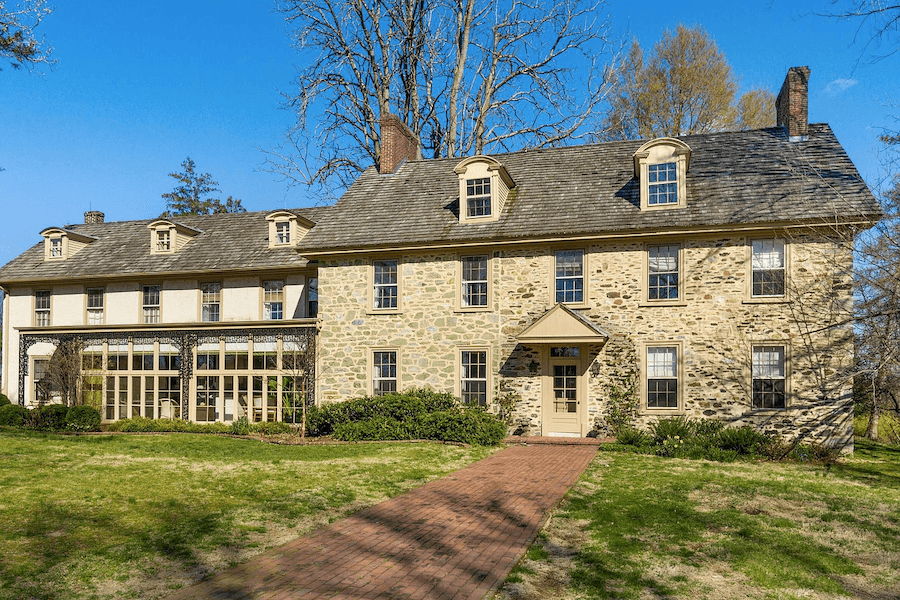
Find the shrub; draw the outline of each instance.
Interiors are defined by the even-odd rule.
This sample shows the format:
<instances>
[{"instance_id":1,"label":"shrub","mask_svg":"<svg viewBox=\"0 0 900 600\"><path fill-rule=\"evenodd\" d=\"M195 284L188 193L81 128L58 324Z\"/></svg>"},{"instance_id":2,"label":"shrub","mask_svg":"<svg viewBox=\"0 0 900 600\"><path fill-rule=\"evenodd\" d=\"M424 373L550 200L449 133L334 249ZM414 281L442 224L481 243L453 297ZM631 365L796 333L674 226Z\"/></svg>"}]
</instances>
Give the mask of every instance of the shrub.
<instances>
[{"instance_id":1,"label":"shrub","mask_svg":"<svg viewBox=\"0 0 900 600\"><path fill-rule=\"evenodd\" d=\"M11 403L7 396L1 393L0 394L0 407L7 405L10 405Z\"/></svg>"},{"instance_id":2,"label":"shrub","mask_svg":"<svg viewBox=\"0 0 900 600\"><path fill-rule=\"evenodd\" d=\"M20 405L8 404L6 405L0 406L0 426L6 426L19 427L23 426L25 417L28 411Z\"/></svg>"},{"instance_id":3,"label":"shrub","mask_svg":"<svg viewBox=\"0 0 900 600\"><path fill-rule=\"evenodd\" d=\"M290 424L278 421L274 421L270 422L263 422L255 423L249 427L251 430L262 435L272 435L290 433L294 430L293 429Z\"/></svg>"},{"instance_id":4,"label":"shrub","mask_svg":"<svg viewBox=\"0 0 900 600\"><path fill-rule=\"evenodd\" d=\"M100 412L94 407L83 405L69 407L66 417L66 428L73 431L99 431L101 420Z\"/></svg>"},{"instance_id":5,"label":"shrub","mask_svg":"<svg viewBox=\"0 0 900 600\"><path fill-rule=\"evenodd\" d=\"M231 429L230 433L233 435L248 435L250 432L250 424L246 416L240 416L237 420L233 421L231 425Z\"/></svg>"},{"instance_id":6,"label":"shrub","mask_svg":"<svg viewBox=\"0 0 900 600\"><path fill-rule=\"evenodd\" d=\"M139 416L120 420L110 425L110 431L136 432L176 432L199 433L230 433L231 426L224 423L197 423L176 419L152 419Z\"/></svg>"},{"instance_id":7,"label":"shrub","mask_svg":"<svg viewBox=\"0 0 900 600\"><path fill-rule=\"evenodd\" d=\"M411 427L397 420L381 416L377 416L372 418L337 424L334 433L334 438L345 441L416 439L420 437L415 433L416 427Z\"/></svg>"},{"instance_id":8,"label":"shrub","mask_svg":"<svg viewBox=\"0 0 900 600\"><path fill-rule=\"evenodd\" d=\"M448 410L459 406L459 401L451 395L424 389L413 389L402 393L387 394L382 396L358 398L344 402L331 403L309 410L307 417L307 429L311 435L328 435L333 433L339 424L365 420L380 416L402 422L412 420L418 415Z\"/></svg>"},{"instance_id":9,"label":"shrub","mask_svg":"<svg viewBox=\"0 0 900 600\"><path fill-rule=\"evenodd\" d=\"M419 439L430 439L480 445L495 445L499 443L505 438L507 431L506 424L495 415L482 408L472 407L463 407L422 415L419 419L420 424Z\"/></svg>"},{"instance_id":10,"label":"shrub","mask_svg":"<svg viewBox=\"0 0 900 600\"><path fill-rule=\"evenodd\" d=\"M768 442L768 436L749 426L743 426L735 428L725 428L717 435L716 446L724 450L733 450L743 455L748 455L761 454L761 450Z\"/></svg>"},{"instance_id":11,"label":"shrub","mask_svg":"<svg viewBox=\"0 0 900 600\"><path fill-rule=\"evenodd\" d=\"M646 434L643 432L634 428L627 427L619 430L616 436L616 441L621 444L635 446L639 447L649 445L649 440Z\"/></svg>"},{"instance_id":12,"label":"shrub","mask_svg":"<svg viewBox=\"0 0 900 600\"><path fill-rule=\"evenodd\" d=\"M725 423L716 419L701 419L693 422L694 431L695 435L699 438L711 439L718 435L721 431L725 429Z\"/></svg>"},{"instance_id":13,"label":"shrub","mask_svg":"<svg viewBox=\"0 0 900 600\"><path fill-rule=\"evenodd\" d=\"M658 445L662 444L668 439L675 439L686 440L692 437L695 433L695 426L693 422L683 416L679 416L671 418L660 419L651 425L650 430L650 434L653 439L654 444Z\"/></svg>"},{"instance_id":14,"label":"shrub","mask_svg":"<svg viewBox=\"0 0 900 600\"><path fill-rule=\"evenodd\" d=\"M51 404L41 407L36 407L27 411L24 416L24 427L30 429L41 431L57 431L65 429L66 425L66 417L68 410L67 406L60 404Z\"/></svg>"}]
</instances>

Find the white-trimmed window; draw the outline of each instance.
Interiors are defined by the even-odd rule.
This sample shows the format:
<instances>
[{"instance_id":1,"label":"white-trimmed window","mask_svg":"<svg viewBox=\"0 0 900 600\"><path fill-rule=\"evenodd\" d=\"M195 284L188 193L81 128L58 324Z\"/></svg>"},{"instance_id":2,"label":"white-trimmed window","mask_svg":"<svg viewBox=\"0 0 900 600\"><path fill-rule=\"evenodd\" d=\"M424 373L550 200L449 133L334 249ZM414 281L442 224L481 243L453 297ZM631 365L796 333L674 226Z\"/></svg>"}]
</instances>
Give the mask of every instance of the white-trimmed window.
<instances>
[{"instance_id":1,"label":"white-trimmed window","mask_svg":"<svg viewBox=\"0 0 900 600\"><path fill-rule=\"evenodd\" d=\"M751 296L756 297L779 297L785 295L785 245L782 240L774 239L760 239L751 241L751 254L752 285Z\"/></svg>"},{"instance_id":2,"label":"white-trimmed window","mask_svg":"<svg viewBox=\"0 0 900 600\"><path fill-rule=\"evenodd\" d=\"M686 178L689 168L691 148L681 140L663 137L651 140L643 144L633 156L634 164L634 174L640 185L641 210L669 209L686 206Z\"/></svg>"},{"instance_id":3,"label":"white-trimmed window","mask_svg":"<svg viewBox=\"0 0 900 600\"><path fill-rule=\"evenodd\" d=\"M463 308L488 307L488 255L483 255L461 257L461 279L462 283L461 296L461 304Z\"/></svg>"},{"instance_id":4,"label":"white-trimmed window","mask_svg":"<svg viewBox=\"0 0 900 600\"><path fill-rule=\"evenodd\" d=\"M462 350L460 356L460 393L462 401L467 404L487 406L488 377L487 360L487 350Z\"/></svg>"},{"instance_id":5,"label":"white-trimmed window","mask_svg":"<svg viewBox=\"0 0 900 600\"><path fill-rule=\"evenodd\" d=\"M206 322L216 322L220 320L221 297L222 283L205 283L201 284L201 321Z\"/></svg>"},{"instance_id":6,"label":"white-trimmed window","mask_svg":"<svg viewBox=\"0 0 900 600\"><path fill-rule=\"evenodd\" d=\"M276 245L287 245L291 243L291 237L290 235L291 225L290 221L275 221L276 241Z\"/></svg>"},{"instance_id":7,"label":"white-trimmed window","mask_svg":"<svg viewBox=\"0 0 900 600\"><path fill-rule=\"evenodd\" d=\"M679 298L680 277L679 272L679 245L649 245L648 250L648 280L647 297L649 301L664 300L675 300Z\"/></svg>"},{"instance_id":8,"label":"white-trimmed window","mask_svg":"<svg viewBox=\"0 0 900 600\"><path fill-rule=\"evenodd\" d=\"M378 310L394 310L398 308L398 261L394 259L390 260L377 260L373 261L373 309Z\"/></svg>"},{"instance_id":9,"label":"white-trimmed window","mask_svg":"<svg viewBox=\"0 0 900 600\"><path fill-rule=\"evenodd\" d=\"M267 280L263 282L263 318L266 320L279 320L283 319L284 288L284 280Z\"/></svg>"},{"instance_id":10,"label":"white-trimmed window","mask_svg":"<svg viewBox=\"0 0 900 600\"><path fill-rule=\"evenodd\" d=\"M155 324L160 322L161 292L161 285L144 285L142 288L142 322L146 324Z\"/></svg>"},{"instance_id":11,"label":"white-trimmed window","mask_svg":"<svg viewBox=\"0 0 900 600\"><path fill-rule=\"evenodd\" d=\"M104 323L104 288L88 288L86 291L86 301L87 325L100 325Z\"/></svg>"},{"instance_id":12,"label":"white-trimmed window","mask_svg":"<svg viewBox=\"0 0 900 600\"><path fill-rule=\"evenodd\" d=\"M584 302L584 250L564 250L555 252L555 303L564 303L580 304Z\"/></svg>"},{"instance_id":13,"label":"white-trimmed window","mask_svg":"<svg viewBox=\"0 0 900 600\"><path fill-rule=\"evenodd\" d=\"M679 407L678 362L678 346L647 346L646 351L646 395L647 409L670 409Z\"/></svg>"},{"instance_id":14,"label":"white-trimmed window","mask_svg":"<svg viewBox=\"0 0 900 600\"><path fill-rule=\"evenodd\" d=\"M38 327L49 327L51 323L51 291L47 290L39 290L34 292L34 325Z\"/></svg>"},{"instance_id":15,"label":"white-trimmed window","mask_svg":"<svg viewBox=\"0 0 900 600\"><path fill-rule=\"evenodd\" d=\"M466 179L466 216L469 218L484 217L488 217L492 214L491 191L491 178L484 178Z\"/></svg>"},{"instance_id":16,"label":"white-trimmed window","mask_svg":"<svg viewBox=\"0 0 900 600\"><path fill-rule=\"evenodd\" d=\"M49 254L50 258L63 258L63 239L60 237L50 238L50 247Z\"/></svg>"},{"instance_id":17,"label":"white-trimmed window","mask_svg":"<svg viewBox=\"0 0 900 600\"><path fill-rule=\"evenodd\" d=\"M373 351L372 358L372 392L374 396L379 396L397 392L397 351L393 350L379 350Z\"/></svg>"},{"instance_id":18,"label":"white-trimmed window","mask_svg":"<svg viewBox=\"0 0 900 600\"><path fill-rule=\"evenodd\" d=\"M652 164L648 165L648 204L652 206L674 204L678 203L677 162L666 162L668 163Z\"/></svg>"},{"instance_id":19,"label":"white-trimmed window","mask_svg":"<svg viewBox=\"0 0 900 600\"><path fill-rule=\"evenodd\" d=\"M752 347L752 408L786 408L786 384L785 347L781 345L761 345Z\"/></svg>"},{"instance_id":20,"label":"white-trimmed window","mask_svg":"<svg viewBox=\"0 0 900 600\"><path fill-rule=\"evenodd\" d=\"M167 252L171 251L171 233L169 229L156 230L156 252Z\"/></svg>"}]
</instances>

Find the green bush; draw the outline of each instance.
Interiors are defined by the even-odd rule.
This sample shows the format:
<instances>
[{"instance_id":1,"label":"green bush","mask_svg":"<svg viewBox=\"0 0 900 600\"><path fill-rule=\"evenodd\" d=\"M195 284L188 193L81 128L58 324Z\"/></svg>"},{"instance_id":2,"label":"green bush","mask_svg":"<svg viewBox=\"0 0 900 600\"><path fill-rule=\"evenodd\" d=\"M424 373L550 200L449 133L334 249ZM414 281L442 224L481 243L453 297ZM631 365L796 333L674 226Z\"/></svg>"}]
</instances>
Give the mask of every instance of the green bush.
<instances>
[{"instance_id":1,"label":"green bush","mask_svg":"<svg viewBox=\"0 0 900 600\"><path fill-rule=\"evenodd\" d=\"M175 432L198 433L231 433L231 426L224 423L197 423L175 419L153 419L142 417L133 417L129 419L122 419L110 425L109 430L127 432Z\"/></svg>"},{"instance_id":2,"label":"green bush","mask_svg":"<svg viewBox=\"0 0 900 600\"><path fill-rule=\"evenodd\" d=\"M250 426L251 431L264 435L273 435L290 433L294 430L289 423L277 421L272 421L270 422L263 422L255 423Z\"/></svg>"},{"instance_id":3,"label":"green bush","mask_svg":"<svg viewBox=\"0 0 900 600\"><path fill-rule=\"evenodd\" d=\"M768 436L749 426L744 426L735 428L726 428L720 431L716 437L716 446L721 449L735 451L742 455L755 455L762 454L762 449L769 443Z\"/></svg>"},{"instance_id":4,"label":"green bush","mask_svg":"<svg viewBox=\"0 0 900 600\"><path fill-rule=\"evenodd\" d=\"M24 427L30 429L41 431L59 431L65 429L66 425L66 416L68 412L68 407L61 404L50 404L45 406L32 408L25 413L24 418Z\"/></svg>"},{"instance_id":5,"label":"green bush","mask_svg":"<svg viewBox=\"0 0 900 600\"><path fill-rule=\"evenodd\" d=\"M655 445L661 445L668 439L675 440L673 439L687 440L695 435L695 423L683 416L669 418L660 419L651 425L650 430L650 434Z\"/></svg>"},{"instance_id":6,"label":"green bush","mask_svg":"<svg viewBox=\"0 0 900 600\"><path fill-rule=\"evenodd\" d=\"M379 417L401 421L409 421L418 415L449 410L459 406L459 401L451 395L424 389L413 389L405 392L373 397L363 397L343 402L331 403L309 409L307 417L307 429L311 435L328 435L333 433L339 424L361 421Z\"/></svg>"},{"instance_id":7,"label":"green bush","mask_svg":"<svg viewBox=\"0 0 900 600\"><path fill-rule=\"evenodd\" d=\"M7 405L10 405L11 403L7 396L3 395L5 394L0 393L0 407Z\"/></svg>"},{"instance_id":8,"label":"green bush","mask_svg":"<svg viewBox=\"0 0 900 600\"><path fill-rule=\"evenodd\" d=\"M66 428L73 431L100 431L101 416L97 409L90 406L82 405L69 407L66 417Z\"/></svg>"},{"instance_id":9,"label":"green bush","mask_svg":"<svg viewBox=\"0 0 900 600\"><path fill-rule=\"evenodd\" d=\"M25 417L28 411L20 405L8 404L6 405L0 406L0 426L6 426L19 427L23 426Z\"/></svg>"},{"instance_id":10,"label":"green bush","mask_svg":"<svg viewBox=\"0 0 900 600\"><path fill-rule=\"evenodd\" d=\"M506 437L507 427L497 416L480 407L464 407L438 411L420 416L418 420L420 428L417 439L430 439L480 445L495 445L499 443Z\"/></svg>"},{"instance_id":11,"label":"green bush","mask_svg":"<svg viewBox=\"0 0 900 600\"><path fill-rule=\"evenodd\" d=\"M649 439L645 433L635 428L626 427L619 430L616 436L616 441L620 444L635 446L639 447L649 445Z\"/></svg>"},{"instance_id":12,"label":"green bush","mask_svg":"<svg viewBox=\"0 0 900 600\"><path fill-rule=\"evenodd\" d=\"M372 418L350 422L338 423L333 434L336 439L344 441L381 440L419 439L416 431L416 427L384 416L376 416Z\"/></svg>"},{"instance_id":13,"label":"green bush","mask_svg":"<svg viewBox=\"0 0 900 600\"><path fill-rule=\"evenodd\" d=\"M248 435L250 432L250 425L249 421L246 416L241 416L236 420L232 422L230 432L233 435Z\"/></svg>"}]
</instances>

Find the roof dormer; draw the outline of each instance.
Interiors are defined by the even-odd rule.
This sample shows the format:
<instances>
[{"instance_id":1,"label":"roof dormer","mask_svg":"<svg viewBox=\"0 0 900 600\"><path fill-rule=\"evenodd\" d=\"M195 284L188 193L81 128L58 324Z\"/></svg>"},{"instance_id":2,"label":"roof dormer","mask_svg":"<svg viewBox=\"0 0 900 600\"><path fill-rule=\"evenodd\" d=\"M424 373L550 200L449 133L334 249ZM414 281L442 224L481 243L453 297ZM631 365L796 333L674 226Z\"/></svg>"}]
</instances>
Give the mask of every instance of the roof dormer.
<instances>
[{"instance_id":1,"label":"roof dormer","mask_svg":"<svg viewBox=\"0 0 900 600\"><path fill-rule=\"evenodd\" d=\"M150 254L171 254L176 252L189 242L193 237L202 232L202 231L165 219L161 219L147 225L151 232L150 247Z\"/></svg>"},{"instance_id":2,"label":"roof dormer","mask_svg":"<svg viewBox=\"0 0 900 600\"><path fill-rule=\"evenodd\" d=\"M663 137L652 140L642 145L633 156L635 177L640 181L641 210L652 210L676 207L684 207L686 203L686 174L689 169L691 148L679 139Z\"/></svg>"},{"instance_id":3,"label":"roof dormer","mask_svg":"<svg viewBox=\"0 0 900 600\"><path fill-rule=\"evenodd\" d=\"M51 227L40 232L44 239L44 260L64 260L72 256L88 244L96 240L97 238L80 234L67 229Z\"/></svg>"},{"instance_id":4,"label":"roof dormer","mask_svg":"<svg viewBox=\"0 0 900 600\"><path fill-rule=\"evenodd\" d=\"M510 192L516 185L505 168L501 163L489 156L478 155L462 160L454 169L459 177L459 192L460 204L459 219L461 223L470 223L496 221L501 214Z\"/></svg>"},{"instance_id":5,"label":"roof dormer","mask_svg":"<svg viewBox=\"0 0 900 600\"><path fill-rule=\"evenodd\" d=\"M269 241L268 248L291 247L296 246L297 244L316 223L306 218L287 211L277 211L267 215L269 233L268 238Z\"/></svg>"}]
</instances>

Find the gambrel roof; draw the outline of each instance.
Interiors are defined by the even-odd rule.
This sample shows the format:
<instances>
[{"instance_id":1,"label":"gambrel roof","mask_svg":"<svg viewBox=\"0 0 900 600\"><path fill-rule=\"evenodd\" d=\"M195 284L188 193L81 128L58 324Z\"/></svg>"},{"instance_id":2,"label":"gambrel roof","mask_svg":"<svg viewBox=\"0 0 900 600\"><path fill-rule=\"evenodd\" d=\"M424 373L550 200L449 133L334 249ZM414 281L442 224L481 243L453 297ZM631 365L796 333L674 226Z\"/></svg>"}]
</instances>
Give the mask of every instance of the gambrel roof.
<instances>
[{"instance_id":1,"label":"gambrel roof","mask_svg":"<svg viewBox=\"0 0 900 600\"><path fill-rule=\"evenodd\" d=\"M269 229L266 218L272 211L171 217L170 221L198 231L191 241L176 252L165 254L151 254L148 225L160 219L66 225L64 230L97 239L67 260L45 261L43 241L37 244L0 269L0 284L28 281L62 280L135 276L216 273L304 267L308 261L291 247L268 248ZM315 222L328 212L328 207L291 209L290 212Z\"/></svg>"},{"instance_id":2,"label":"gambrel roof","mask_svg":"<svg viewBox=\"0 0 900 600\"><path fill-rule=\"evenodd\" d=\"M459 180L454 170L459 158L407 161L392 174L380 176L373 167L362 174L321 222L300 242L300 252L321 253L395 247L456 245L481 241L504 241L659 232L720 227L737 224L780 225L793 222L873 221L880 215L877 202L827 124L810 125L808 141L791 142L783 127L678 137L692 149L686 184L686 208L642 212L632 156L647 140L614 142L490 155L506 168L516 184L498 221L483 223L459 223Z\"/></svg>"}]
</instances>

